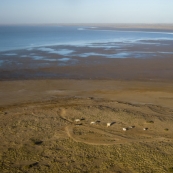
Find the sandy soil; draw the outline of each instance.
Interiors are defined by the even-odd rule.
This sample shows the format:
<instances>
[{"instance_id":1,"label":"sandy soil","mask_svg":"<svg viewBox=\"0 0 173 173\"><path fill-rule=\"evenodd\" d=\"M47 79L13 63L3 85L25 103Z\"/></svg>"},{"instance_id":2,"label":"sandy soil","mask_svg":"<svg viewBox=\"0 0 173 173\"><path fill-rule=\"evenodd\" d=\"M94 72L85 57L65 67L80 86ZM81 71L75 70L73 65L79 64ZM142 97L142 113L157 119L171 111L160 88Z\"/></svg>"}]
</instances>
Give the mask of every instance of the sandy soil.
<instances>
[{"instance_id":1,"label":"sandy soil","mask_svg":"<svg viewBox=\"0 0 173 173\"><path fill-rule=\"evenodd\" d=\"M75 172L107 172L128 173L151 172L164 173L172 171L173 149L173 82L154 82L102 80L52 80L47 80L0 81L0 122L1 126L0 133L1 140L0 151L0 169L2 173L13 172ZM109 127L105 127L108 122L113 124ZM76 123L74 119L81 119ZM123 132L122 128L129 128ZM94 124L90 124L91 121L97 122ZM148 128L145 132L142 128Z\"/></svg>"}]
</instances>

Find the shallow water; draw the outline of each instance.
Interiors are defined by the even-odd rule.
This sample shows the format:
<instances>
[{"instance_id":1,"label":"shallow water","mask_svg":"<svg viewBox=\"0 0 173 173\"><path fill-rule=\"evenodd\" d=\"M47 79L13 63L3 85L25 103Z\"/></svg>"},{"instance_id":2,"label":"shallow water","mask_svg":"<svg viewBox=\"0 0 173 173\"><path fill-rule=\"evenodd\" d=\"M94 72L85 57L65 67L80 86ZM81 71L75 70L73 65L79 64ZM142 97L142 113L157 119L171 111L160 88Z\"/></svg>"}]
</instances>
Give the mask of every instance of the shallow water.
<instances>
[{"instance_id":1,"label":"shallow water","mask_svg":"<svg viewBox=\"0 0 173 173\"><path fill-rule=\"evenodd\" d=\"M70 58L60 58L62 59L58 59L58 61L66 62L70 60Z\"/></svg>"},{"instance_id":2,"label":"shallow water","mask_svg":"<svg viewBox=\"0 0 173 173\"><path fill-rule=\"evenodd\" d=\"M74 50L64 49L54 50L56 49L45 47L40 47L42 48L38 48L35 50L39 50L52 54L56 54L63 55L67 55L73 52L74 52Z\"/></svg>"},{"instance_id":3,"label":"shallow water","mask_svg":"<svg viewBox=\"0 0 173 173\"><path fill-rule=\"evenodd\" d=\"M29 56L35 60L44 60L44 57L36 55L31 55Z\"/></svg>"},{"instance_id":4,"label":"shallow water","mask_svg":"<svg viewBox=\"0 0 173 173\"><path fill-rule=\"evenodd\" d=\"M18 54L14 53L6 53L2 55L9 56L16 56Z\"/></svg>"},{"instance_id":5,"label":"shallow water","mask_svg":"<svg viewBox=\"0 0 173 173\"><path fill-rule=\"evenodd\" d=\"M140 31L136 31L104 30L95 29L93 30L87 27L86 28L73 26L73 27L46 26L0 26L0 51L4 51L16 49L24 49L31 50L35 47L41 46L56 45L68 45L83 46L88 45L94 43L105 43L101 45L106 46L104 44L112 42L113 43L117 43L130 44L138 42L143 42L147 40L151 40L144 44L158 44L150 41L157 40L173 40L173 33L167 32L158 32ZM114 44L110 45L108 46L118 46ZM52 50L49 50L51 54ZM91 45L94 46L99 46L97 45Z\"/></svg>"},{"instance_id":6,"label":"shallow water","mask_svg":"<svg viewBox=\"0 0 173 173\"><path fill-rule=\"evenodd\" d=\"M0 60L0 66L2 66L4 62L4 60Z\"/></svg>"},{"instance_id":7,"label":"shallow water","mask_svg":"<svg viewBox=\"0 0 173 173\"><path fill-rule=\"evenodd\" d=\"M13 68L16 66L16 68L29 68L29 69L41 67L60 66L72 66L77 65L84 61L88 58L90 62L86 62L86 64L99 63L101 61L97 58L108 58L112 59L117 58L123 59L124 58L151 58L172 57L173 53L173 33L167 32L158 32L140 31L100 30L96 28L92 29L94 28L73 27L44 26L16 26L10 27L0 26L0 69ZM92 58L95 59L92 63Z\"/></svg>"}]
</instances>

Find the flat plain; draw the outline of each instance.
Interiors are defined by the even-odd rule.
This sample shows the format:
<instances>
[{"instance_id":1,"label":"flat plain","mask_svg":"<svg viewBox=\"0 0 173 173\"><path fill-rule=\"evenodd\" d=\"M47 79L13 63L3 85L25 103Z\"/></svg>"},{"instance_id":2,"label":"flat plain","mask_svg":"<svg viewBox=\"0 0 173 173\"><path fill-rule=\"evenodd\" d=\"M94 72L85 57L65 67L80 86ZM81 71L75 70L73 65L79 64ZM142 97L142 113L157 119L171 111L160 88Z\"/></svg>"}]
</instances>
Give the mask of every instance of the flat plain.
<instances>
[{"instance_id":1,"label":"flat plain","mask_svg":"<svg viewBox=\"0 0 173 173\"><path fill-rule=\"evenodd\" d=\"M1 96L0 105L0 120L1 125L0 134L1 140L0 153L0 169L2 173L17 172L45 172L49 173L60 172L110 172L125 173L152 172L163 173L172 171L173 149L173 84L170 82L155 82L100 80L52 80L0 81ZM107 123L112 123L110 127L107 127ZM75 123L75 119L81 120ZM94 121L96 124L89 124ZM128 128L124 132L123 128Z\"/></svg>"}]
</instances>

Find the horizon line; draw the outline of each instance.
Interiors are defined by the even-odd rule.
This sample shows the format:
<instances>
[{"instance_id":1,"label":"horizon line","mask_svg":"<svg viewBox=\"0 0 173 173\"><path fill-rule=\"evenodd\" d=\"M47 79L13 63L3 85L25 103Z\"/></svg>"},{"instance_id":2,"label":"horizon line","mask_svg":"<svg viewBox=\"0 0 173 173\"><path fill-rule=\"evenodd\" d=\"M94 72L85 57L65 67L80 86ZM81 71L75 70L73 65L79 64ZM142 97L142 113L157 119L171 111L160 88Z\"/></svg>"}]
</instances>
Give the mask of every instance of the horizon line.
<instances>
[{"instance_id":1,"label":"horizon line","mask_svg":"<svg viewBox=\"0 0 173 173\"><path fill-rule=\"evenodd\" d=\"M69 21L69 23L65 22L64 23L60 22L62 23L0 23L0 26L5 25L173 25L173 23L122 23L124 22L120 23L96 23L98 22L91 23L87 22L89 23L79 23L75 22L74 24L74 22L70 23Z\"/></svg>"}]
</instances>

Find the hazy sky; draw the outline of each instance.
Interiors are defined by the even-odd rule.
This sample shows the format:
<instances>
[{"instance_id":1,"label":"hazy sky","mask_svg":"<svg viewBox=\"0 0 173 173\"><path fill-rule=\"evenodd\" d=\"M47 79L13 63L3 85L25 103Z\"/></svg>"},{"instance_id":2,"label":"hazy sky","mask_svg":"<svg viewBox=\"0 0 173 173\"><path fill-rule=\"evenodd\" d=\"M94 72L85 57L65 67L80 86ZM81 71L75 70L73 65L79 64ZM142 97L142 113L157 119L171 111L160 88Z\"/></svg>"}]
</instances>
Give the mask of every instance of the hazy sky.
<instances>
[{"instance_id":1,"label":"hazy sky","mask_svg":"<svg viewBox=\"0 0 173 173\"><path fill-rule=\"evenodd\" d=\"M41 23L173 23L173 0L0 0L0 24L18 24Z\"/></svg>"}]
</instances>

